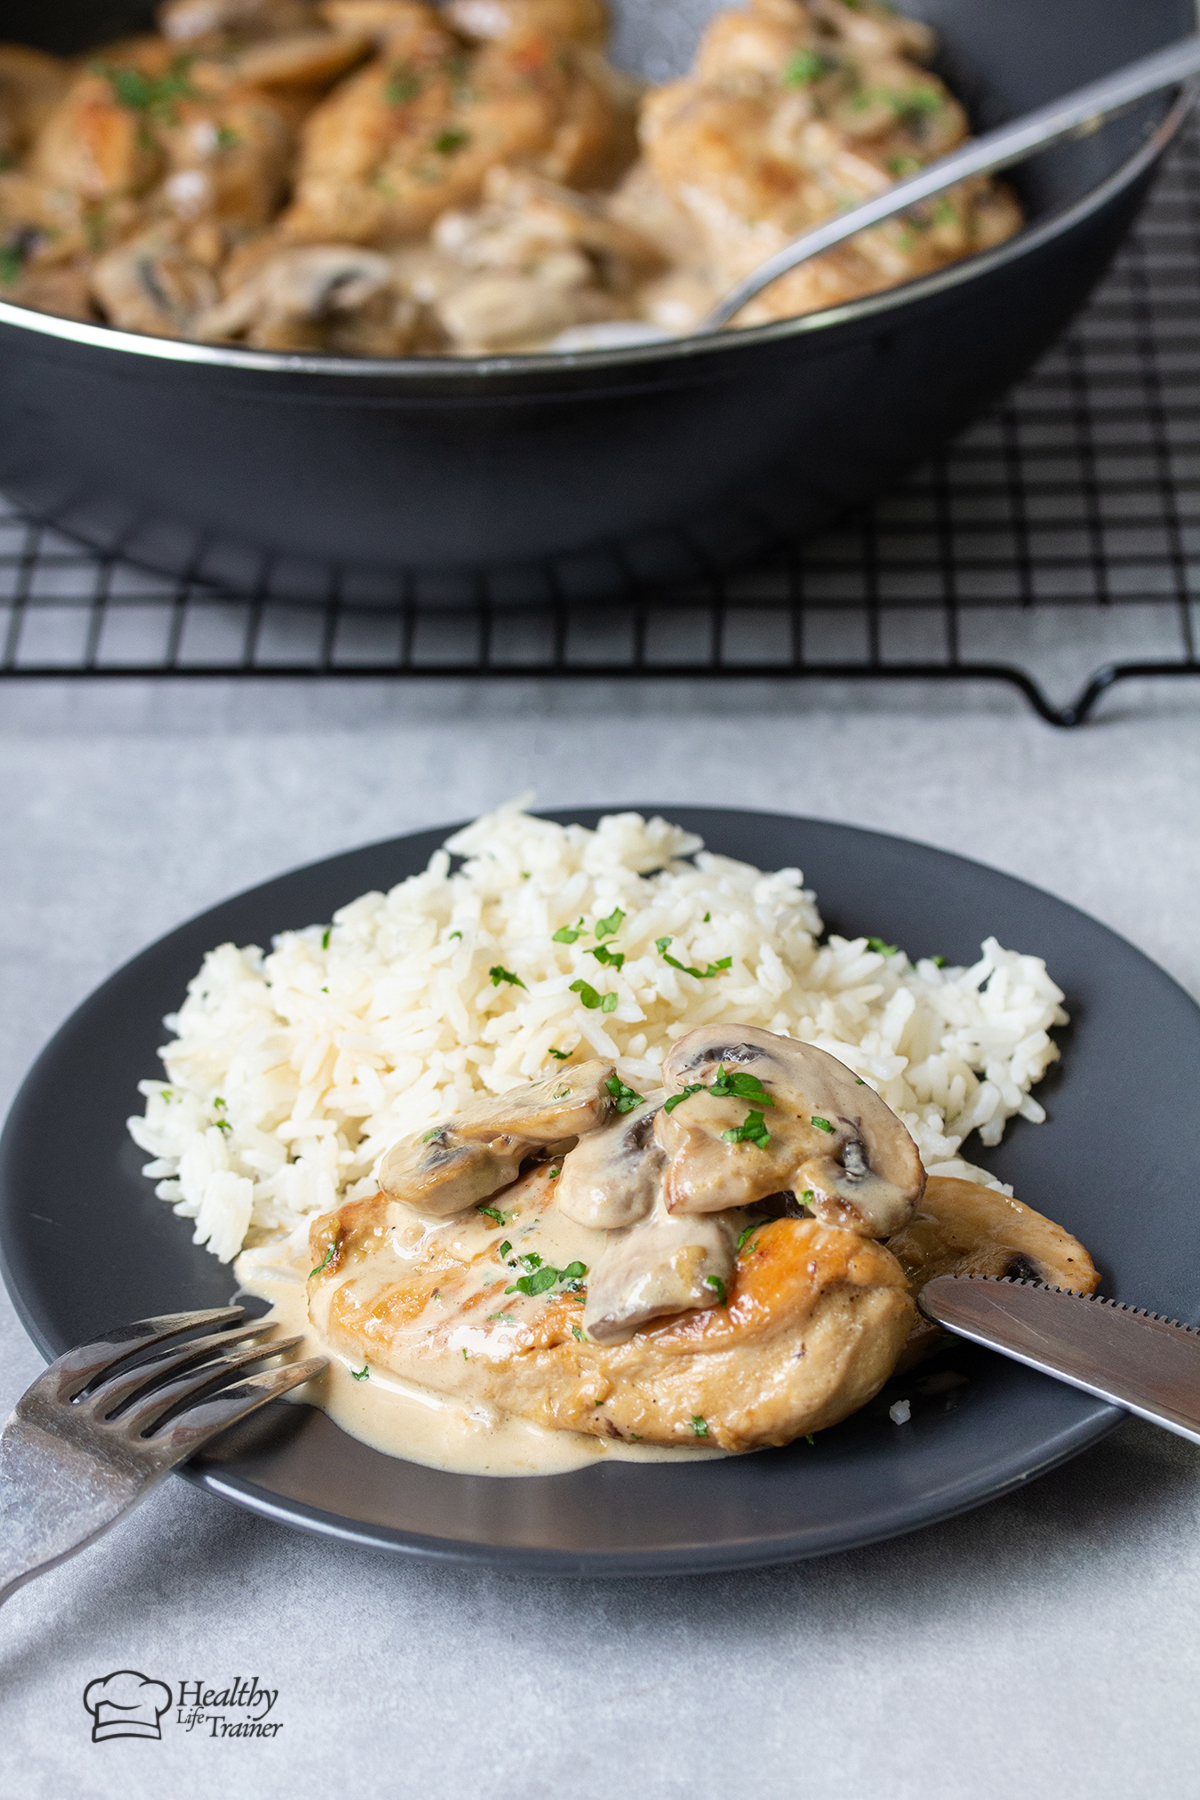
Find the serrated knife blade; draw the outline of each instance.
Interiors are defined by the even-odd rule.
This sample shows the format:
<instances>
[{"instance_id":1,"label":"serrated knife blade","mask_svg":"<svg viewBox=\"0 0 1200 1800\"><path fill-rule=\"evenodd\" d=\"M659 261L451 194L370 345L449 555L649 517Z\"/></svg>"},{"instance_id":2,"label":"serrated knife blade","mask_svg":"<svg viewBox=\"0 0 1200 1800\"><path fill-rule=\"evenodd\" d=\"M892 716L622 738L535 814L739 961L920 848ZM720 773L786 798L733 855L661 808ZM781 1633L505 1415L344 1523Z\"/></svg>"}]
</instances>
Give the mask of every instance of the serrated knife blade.
<instances>
[{"instance_id":1,"label":"serrated knife blade","mask_svg":"<svg viewBox=\"0 0 1200 1800\"><path fill-rule=\"evenodd\" d=\"M925 1315L954 1334L990 1348L1200 1444L1200 1330L1110 1300L1088 1297L1018 1279L948 1275L931 1278L918 1297Z\"/></svg>"}]
</instances>

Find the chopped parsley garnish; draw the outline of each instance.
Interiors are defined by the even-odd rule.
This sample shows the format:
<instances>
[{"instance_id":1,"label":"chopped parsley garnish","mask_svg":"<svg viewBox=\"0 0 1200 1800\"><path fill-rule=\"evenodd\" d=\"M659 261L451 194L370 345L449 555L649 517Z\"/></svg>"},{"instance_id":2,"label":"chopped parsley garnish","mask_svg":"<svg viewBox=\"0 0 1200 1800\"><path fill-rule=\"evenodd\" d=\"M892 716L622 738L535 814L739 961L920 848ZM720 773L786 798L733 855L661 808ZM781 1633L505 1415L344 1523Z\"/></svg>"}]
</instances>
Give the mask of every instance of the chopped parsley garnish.
<instances>
[{"instance_id":1,"label":"chopped parsley garnish","mask_svg":"<svg viewBox=\"0 0 1200 1800\"><path fill-rule=\"evenodd\" d=\"M946 967L946 956L938 954L928 959L939 969Z\"/></svg>"},{"instance_id":2,"label":"chopped parsley garnish","mask_svg":"<svg viewBox=\"0 0 1200 1800\"><path fill-rule=\"evenodd\" d=\"M738 1238L736 1247L739 1252L754 1232L771 1220L758 1220L743 1229Z\"/></svg>"},{"instance_id":3,"label":"chopped parsley garnish","mask_svg":"<svg viewBox=\"0 0 1200 1800\"><path fill-rule=\"evenodd\" d=\"M707 923L711 921L711 913L709 910L704 916L703 922Z\"/></svg>"},{"instance_id":4,"label":"chopped parsley garnish","mask_svg":"<svg viewBox=\"0 0 1200 1800\"><path fill-rule=\"evenodd\" d=\"M327 951L330 945L332 926L327 926L323 932L321 940L321 949Z\"/></svg>"},{"instance_id":5,"label":"chopped parsley garnish","mask_svg":"<svg viewBox=\"0 0 1200 1800\"><path fill-rule=\"evenodd\" d=\"M811 1124L818 1129L830 1134L835 1133L835 1126L825 1118L813 1115L811 1119Z\"/></svg>"},{"instance_id":6,"label":"chopped parsley garnish","mask_svg":"<svg viewBox=\"0 0 1200 1800\"><path fill-rule=\"evenodd\" d=\"M552 943L574 944L582 934L582 916L574 928L565 926L556 931L552 936Z\"/></svg>"},{"instance_id":7,"label":"chopped parsley garnish","mask_svg":"<svg viewBox=\"0 0 1200 1800\"><path fill-rule=\"evenodd\" d=\"M908 153L891 156L887 161L887 166L889 173L899 180L916 173L922 166L918 158Z\"/></svg>"},{"instance_id":8,"label":"chopped parsley garnish","mask_svg":"<svg viewBox=\"0 0 1200 1800\"><path fill-rule=\"evenodd\" d=\"M27 254L27 247L22 240L16 239L0 247L0 283L6 286L12 286L19 280Z\"/></svg>"},{"instance_id":9,"label":"chopped parsley garnish","mask_svg":"<svg viewBox=\"0 0 1200 1800\"><path fill-rule=\"evenodd\" d=\"M710 1435L707 1422L701 1415L693 1415L690 1421L691 1428L697 1438L706 1438Z\"/></svg>"},{"instance_id":10,"label":"chopped parsley garnish","mask_svg":"<svg viewBox=\"0 0 1200 1800\"><path fill-rule=\"evenodd\" d=\"M607 1014L612 1013L618 1005L618 997L616 993L601 994L584 980L580 979L571 984L570 991L578 994L583 1006L588 1010L598 1009Z\"/></svg>"},{"instance_id":11,"label":"chopped parsley garnish","mask_svg":"<svg viewBox=\"0 0 1200 1800\"><path fill-rule=\"evenodd\" d=\"M499 1253L501 1257L506 1257L512 1248L512 1243L508 1240L504 1240L499 1246Z\"/></svg>"},{"instance_id":12,"label":"chopped parsley garnish","mask_svg":"<svg viewBox=\"0 0 1200 1800\"><path fill-rule=\"evenodd\" d=\"M478 1205L476 1210L494 1221L497 1226L504 1227L507 1222L507 1215L500 1210L484 1205Z\"/></svg>"},{"instance_id":13,"label":"chopped parsley garnish","mask_svg":"<svg viewBox=\"0 0 1200 1800\"><path fill-rule=\"evenodd\" d=\"M161 1088L160 1095L164 1102L170 1102L174 1098L171 1088Z\"/></svg>"},{"instance_id":14,"label":"chopped parsley garnish","mask_svg":"<svg viewBox=\"0 0 1200 1800\"><path fill-rule=\"evenodd\" d=\"M465 146L470 140L470 135L467 131L457 128L448 128L436 134L432 141L432 148L438 155L449 156L454 154Z\"/></svg>"},{"instance_id":15,"label":"chopped parsley garnish","mask_svg":"<svg viewBox=\"0 0 1200 1800\"><path fill-rule=\"evenodd\" d=\"M588 953L592 955L603 965L619 969L623 966L625 959L624 953L613 951L608 947L602 944L592 948Z\"/></svg>"},{"instance_id":16,"label":"chopped parsley garnish","mask_svg":"<svg viewBox=\"0 0 1200 1800\"><path fill-rule=\"evenodd\" d=\"M468 1361L469 1359L468 1350L464 1347L462 1350L463 1361Z\"/></svg>"},{"instance_id":17,"label":"chopped parsley garnish","mask_svg":"<svg viewBox=\"0 0 1200 1800\"><path fill-rule=\"evenodd\" d=\"M514 1323L512 1315L503 1311L487 1315L488 1322L501 1322L506 1324L510 1324Z\"/></svg>"},{"instance_id":18,"label":"chopped parsley garnish","mask_svg":"<svg viewBox=\"0 0 1200 1800\"><path fill-rule=\"evenodd\" d=\"M722 1306L728 1306L724 1281L715 1276L705 1278L704 1285L713 1290L716 1296L718 1304Z\"/></svg>"},{"instance_id":19,"label":"chopped parsley garnish","mask_svg":"<svg viewBox=\"0 0 1200 1800\"><path fill-rule=\"evenodd\" d=\"M365 1365L361 1370L351 1370L350 1372L354 1381L360 1381L369 1378L369 1365Z\"/></svg>"},{"instance_id":20,"label":"chopped parsley garnish","mask_svg":"<svg viewBox=\"0 0 1200 1800\"><path fill-rule=\"evenodd\" d=\"M525 983L516 975L501 965L493 965L489 970L489 975L493 986L497 988L503 983L515 986L527 991Z\"/></svg>"},{"instance_id":21,"label":"chopped parsley garnish","mask_svg":"<svg viewBox=\"0 0 1200 1800\"><path fill-rule=\"evenodd\" d=\"M815 1437L811 1434L806 1434L805 1441L812 1447L815 1443Z\"/></svg>"},{"instance_id":22,"label":"chopped parsley garnish","mask_svg":"<svg viewBox=\"0 0 1200 1800\"><path fill-rule=\"evenodd\" d=\"M688 1084L679 1094L669 1097L664 1103L663 1109L668 1115L680 1104L697 1092L706 1091L703 1083Z\"/></svg>"},{"instance_id":23,"label":"chopped parsley garnish","mask_svg":"<svg viewBox=\"0 0 1200 1800\"><path fill-rule=\"evenodd\" d=\"M442 1126L436 1126L424 1134L420 1140L422 1144L428 1143L435 1139L441 1134Z\"/></svg>"},{"instance_id":24,"label":"chopped parsley garnish","mask_svg":"<svg viewBox=\"0 0 1200 1800\"><path fill-rule=\"evenodd\" d=\"M227 1120L223 1119L214 1120L215 1127L225 1132L231 1132L233 1128L231 1123Z\"/></svg>"},{"instance_id":25,"label":"chopped parsley garnish","mask_svg":"<svg viewBox=\"0 0 1200 1800\"><path fill-rule=\"evenodd\" d=\"M571 1052L564 1052L554 1047L550 1047L548 1051L549 1055L557 1060L562 1061L568 1060L570 1056Z\"/></svg>"},{"instance_id":26,"label":"chopped parsley garnish","mask_svg":"<svg viewBox=\"0 0 1200 1800\"><path fill-rule=\"evenodd\" d=\"M604 1083L606 1090L616 1101L616 1111L621 1114L627 1113L642 1103L644 1097L637 1093L621 1081L615 1073Z\"/></svg>"},{"instance_id":27,"label":"chopped parsley garnish","mask_svg":"<svg viewBox=\"0 0 1200 1800\"><path fill-rule=\"evenodd\" d=\"M585 1334L578 1326L572 1325L571 1329L573 1335L578 1342L586 1342Z\"/></svg>"},{"instance_id":28,"label":"chopped parsley garnish","mask_svg":"<svg viewBox=\"0 0 1200 1800\"><path fill-rule=\"evenodd\" d=\"M723 1065L719 1065L718 1077L709 1090L715 1095L721 1097L734 1097L757 1103L765 1107L772 1107L775 1103L758 1078L751 1074L738 1071L728 1072Z\"/></svg>"},{"instance_id":29,"label":"chopped parsley garnish","mask_svg":"<svg viewBox=\"0 0 1200 1800\"><path fill-rule=\"evenodd\" d=\"M227 126L223 124L217 127L216 136L216 148L223 152L236 148L241 141L239 134Z\"/></svg>"},{"instance_id":30,"label":"chopped parsley garnish","mask_svg":"<svg viewBox=\"0 0 1200 1800\"><path fill-rule=\"evenodd\" d=\"M557 1180L561 1174L561 1166L555 1166L549 1169L547 1179L551 1181Z\"/></svg>"},{"instance_id":31,"label":"chopped parsley garnish","mask_svg":"<svg viewBox=\"0 0 1200 1800\"><path fill-rule=\"evenodd\" d=\"M761 1150L766 1150L770 1140L770 1134L766 1126L763 1113L751 1110L742 1125L725 1131L721 1134L723 1141L731 1143L753 1143Z\"/></svg>"},{"instance_id":32,"label":"chopped parsley garnish","mask_svg":"<svg viewBox=\"0 0 1200 1800\"><path fill-rule=\"evenodd\" d=\"M336 1231L329 1245L323 1259L310 1273L309 1280L322 1272L332 1261L337 1251L341 1233Z\"/></svg>"},{"instance_id":33,"label":"chopped parsley garnish","mask_svg":"<svg viewBox=\"0 0 1200 1800\"><path fill-rule=\"evenodd\" d=\"M897 954L898 946L887 944L877 937L869 937L866 941L868 950L886 957L890 957Z\"/></svg>"},{"instance_id":34,"label":"chopped parsley garnish","mask_svg":"<svg viewBox=\"0 0 1200 1800\"><path fill-rule=\"evenodd\" d=\"M680 1093L669 1098L664 1104L664 1111L668 1113L696 1092L707 1091L718 1097L733 1097L757 1103L764 1108L774 1106L773 1100L758 1078L748 1073L737 1071L729 1072L722 1063L718 1068L718 1078L709 1088L700 1083L687 1085Z\"/></svg>"},{"instance_id":35,"label":"chopped parsley garnish","mask_svg":"<svg viewBox=\"0 0 1200 1800\"><path fill-rule=\"evenodd\" d=\"M587 1266L578 1260L561 1270L542 1263L540 1258L535 1255L527 1255L519 1259L531 1272L505 1289L505 1296L516 1291L529 1296L536 1296L547 1292L558 1284L577 1284L587 1275Z\"/></svg>"},{"instance_id":36,"label":"chopped parsley garnish","mask_svg":"<svg viewBox=\"0 0 1200 1800\"><path fill-rule=\"evenodd\" d=\"M407 104L419 97L422 91L422 82L419 75L411 63L401 62L393 65L385 91L385 99L388 105Z\"/></svg>"},{"instance_id":37,"label":"chopped parsley garnish","mask_svg":"<svg viewBox=\"0 0 1200 1800\"><path fill-rule=\"evenodd\" d=\"M456 930L449 933L449 941L457 940L462 941L463 934L460 930Z\"/></svg>"},{"instance_id":38,"label":"chopped parsley garnish","mask_svg":"<svg viewBox=\"0 0 1200 1800\"><path fill-rule=\"evenodd\" d=\"M674 940L670 937L664 937L656 940L656 948L667 964L698 979L709 979L731 967L732 957L727 957L715 963L709 963L704 970L683 963L668 954L668 948Z\"/></svg>"},{"instance_id":39,"label":"chopped parsley garnish","mask_svg":"<svg viewBox=\"0 0 1200 1800\"><path fill-rule=\"evenodd\" d=\"M815 1196L814 1191L810 1189L802 1190L800 1197L802 1203L808 1204L814 1202Z\"/></svg>"},{"instance_id":40,"label":"chopped parsley garnish","mask_svg":"<svg viewBox=\"0 0 1200 1800\"><path fill-rule=\"evenodd\" d=\"M164 75L154 78L135 68L97 65L96 72L107 79L118 104L130 110L150 114L169 124L177 123L176 101L197 96L189 80L191 58L177 57Z\"/></svg>"},{"instance_id":41,"label":"chopped parsley garnish","mask_svg":"<svg viewBox=\"0 0 1200 1800\"><path fill-rule=\"evenodd\" d=\"M597 921L595 929L595 936L599 939L614 936L618 932L626 914L618 907L608 916Z\"/></svg>"},{"instance_id":42,"label":"chopped parsley garnish","mask_svg":"<svg viewBox=\"0 0 1200 1800\"><path fill-rule=\"evenodd\" d=\"M783 80L785 86L802 87L816 81L834 69L836 65L831 59L809 48L804 48L794 54L785 66Z\"/></svg>"}]
</instances>

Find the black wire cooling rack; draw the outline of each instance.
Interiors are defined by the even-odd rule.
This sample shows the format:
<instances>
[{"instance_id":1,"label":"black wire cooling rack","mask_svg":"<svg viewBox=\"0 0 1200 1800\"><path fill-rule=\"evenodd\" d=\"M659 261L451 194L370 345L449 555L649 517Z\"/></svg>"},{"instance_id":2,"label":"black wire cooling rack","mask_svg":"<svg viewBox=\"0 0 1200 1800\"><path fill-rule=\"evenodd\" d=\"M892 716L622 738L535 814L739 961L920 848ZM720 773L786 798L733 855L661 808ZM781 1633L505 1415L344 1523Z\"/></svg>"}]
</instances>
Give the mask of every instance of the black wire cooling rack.
<instances>
[{"instance_id":1,"label":"black wire cooling rack","mask_svg":"<svg viewBox=\"0 0 1200 1800\"><path fill-rule=\"evenodd\" d=\"M738 575L658 590L635 583L601 605L563 598L548 580L544 601L511 603L481 580L458 593L424 591L417 581L368 590L348 576L333 592L304 600L280 597L267 577L254 594L156 577L113 556L100 556L0 505L0 677L480 677L901 680L984 679L1013 683L1047 722L1064 727L1083 723L1104 692L1120 680L1200 675L1200 136L1192 128L1173 151L1146 212L1103 287L1068 335L998 409L862 516L781 558Z\"/></svg>"}]
</instances>

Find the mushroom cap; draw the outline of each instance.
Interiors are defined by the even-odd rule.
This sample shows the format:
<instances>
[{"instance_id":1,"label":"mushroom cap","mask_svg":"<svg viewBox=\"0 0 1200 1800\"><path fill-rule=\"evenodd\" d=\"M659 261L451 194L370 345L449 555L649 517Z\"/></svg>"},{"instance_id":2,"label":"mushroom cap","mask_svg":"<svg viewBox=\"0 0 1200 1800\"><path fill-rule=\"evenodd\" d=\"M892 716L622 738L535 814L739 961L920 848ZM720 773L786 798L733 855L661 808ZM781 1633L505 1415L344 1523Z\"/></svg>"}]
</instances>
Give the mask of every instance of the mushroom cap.
<instances>
[{"instance_id":1,"label":"mushroom cap","mask_svg":"<svg viewBox=\"0 0 1200 1800\"><path fill-rule=\"evenodd\" d=\"M614 1230L632 1226L650 1213L661 1188L667 1158L653 1138L654 1120L660 1106L651 1101L582 1138L564 1159L555 1195L558 1210L578 1224L597 1229Z\"/></svg>"},{"instance_id":2,"label":"mushroom cap","mask_svg":"<svg viewBox=\"0 0 1200 1800\"><path fill-rule=\"evenodd\" d=\"M1100 1281L1099 1273L1084 1246L1064 1228L1010 1196L968 1181L931 1176L915 1213L904 1228L889 1240L888 1247L901 1265L914 1299L928 1280L942 1274L977 1275L1030 1279L1079 1293L1092 1294ZM942 1329L918 1312L900 1366L909 1367L949 1337Z\"/></svg>"},{"instance_id":3,"label":"mushroom cap","mask_svg":"<svg viewBox=\"0 0 1200 1800\"><path fill-rule=\"evenodd\" d=\"M904 1225L924 1189L924 1170L912 1136L876 1093L838 1059L810 1045L737 1023L704 1026L680 1038L665 1059L663 1074L669 1097L692 1087L710 1090L724 1069L726 1087L748 1076L769 1096L769 1105L752 1097L744 1080L742 1096L698 1091L657 1116L654 1134L669 1160L664 1190L671 1212L709 1212L752 1203L790 1189L823 1224L873 1238L888 1235ZM731 1140L725 1136L753 1123L752 1114L761 1119L759 1130Z\"/></svg>"},{"instance_id":4,"label":"mushroom cap","mask_svg":"<svg viewBox=\"0 0 1200 1800\"><path fill-rule=\"evenodd\" d=\"M488 1140L500 1134L520 1138L531 1145L550 1146L595 1130L611 1118L616 1103L605 1087L616 1071L614 1063L597 1059L566 1066L547 1079L513 1088L501 1095L472 1101L450 1121L460 1137Z\"/></svg>"},{"instance_id":5,"label":"mushroom cap","mask_svg":"<svg viewBox=\"0 0 1200 1800\"><path fill-rule=\"evenodd\" d=\"M401 1201L423 1212L443 1218L478 1203L516 1180L527 1146L522 1141L498 1134L491 1140L463 1138L449 1125L402 1139L387 1150L378 1170L380 1189L389 1199Z\"/></svg>"},{"instance_id":6,"label":"mushroom cap","mask_svg":"<svg viewBox=\"0 0 1200 1800\"><path fill-rule=\"evenodd\" d=\"M660 1207L648 1218L611 1235L602 1256L590 1271L584 1320L585 1331L598 1344L622 1343L652 1319L710 1307L724 1300L736 1262L733 1231L726 1220L718 1216L672 1216Z\"/></svg>"}]
</instances>

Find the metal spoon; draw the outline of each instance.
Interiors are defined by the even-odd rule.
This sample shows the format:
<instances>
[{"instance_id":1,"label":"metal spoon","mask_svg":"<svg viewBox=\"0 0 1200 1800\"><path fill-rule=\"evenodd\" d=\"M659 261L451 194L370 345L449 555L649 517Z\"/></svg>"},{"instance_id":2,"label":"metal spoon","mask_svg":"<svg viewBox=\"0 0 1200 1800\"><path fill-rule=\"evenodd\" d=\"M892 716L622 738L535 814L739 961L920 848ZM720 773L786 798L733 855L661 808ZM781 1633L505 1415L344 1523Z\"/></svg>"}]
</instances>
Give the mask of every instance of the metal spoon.
<instances>
[{"instance_id":1,"label":"metal spoon","mask_svg":"<svg viewBox=\"0 0 1200 1800\"><path fill-rule=\"evenodd\" d=\"M872 198L793 239L739 282L688 335L708 334L725 327L747 303L784 274L863 231L933 197L966 178L1009 168L1061 139L1093 130L1104 118L1149 95L1200 74L1200 37L1197 33L1016 120L972 140ZM602 349L672 340L677 334L637 321L617 321L610 325L583 327L561 334L553 348L564 350Z\"/></svg>"}]
</instances>

